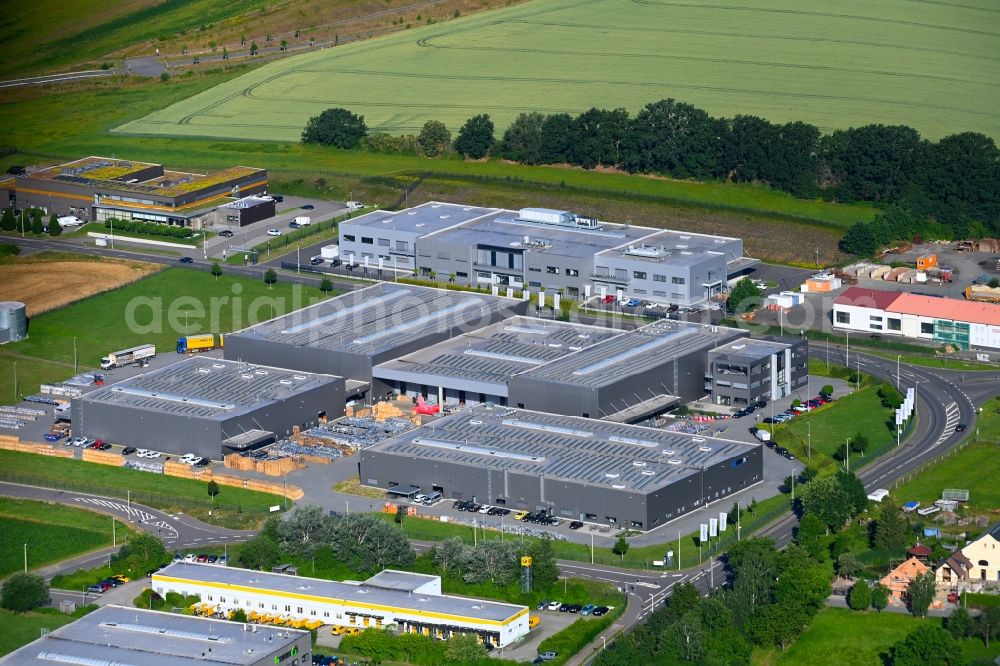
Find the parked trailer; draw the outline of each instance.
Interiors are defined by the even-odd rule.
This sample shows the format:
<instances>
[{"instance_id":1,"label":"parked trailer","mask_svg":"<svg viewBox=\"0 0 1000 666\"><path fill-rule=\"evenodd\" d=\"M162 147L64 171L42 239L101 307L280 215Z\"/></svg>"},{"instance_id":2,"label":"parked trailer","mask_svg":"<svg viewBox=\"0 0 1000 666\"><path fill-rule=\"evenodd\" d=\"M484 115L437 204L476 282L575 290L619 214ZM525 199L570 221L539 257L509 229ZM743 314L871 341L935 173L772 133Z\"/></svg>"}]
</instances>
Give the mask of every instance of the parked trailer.
<instances>
[{"instance_id":1,"label":"parked trailer","mask_svg":"<svg viewBox=\"0 0 1000 666\"><path fill-rule=\"evenodd\" d=\"M192 353L210 351L215 349L224 347L224 336L221 334L202 334L204 335L187 336L178 338L176 348L177 353Z\"/></svg>"},{"instance_id":2,"label":"parked trailer","mask_svg":"<svg viewBox=\"0 0 1000 666\"><path fill-rule=\"evenodd\" d=\"M140 361L154 357L156 352L154 344L147 344L110 353L105 357L102 358L100 364L102 369L107 370L122 367Z\"/></svg>"}]
</instances>

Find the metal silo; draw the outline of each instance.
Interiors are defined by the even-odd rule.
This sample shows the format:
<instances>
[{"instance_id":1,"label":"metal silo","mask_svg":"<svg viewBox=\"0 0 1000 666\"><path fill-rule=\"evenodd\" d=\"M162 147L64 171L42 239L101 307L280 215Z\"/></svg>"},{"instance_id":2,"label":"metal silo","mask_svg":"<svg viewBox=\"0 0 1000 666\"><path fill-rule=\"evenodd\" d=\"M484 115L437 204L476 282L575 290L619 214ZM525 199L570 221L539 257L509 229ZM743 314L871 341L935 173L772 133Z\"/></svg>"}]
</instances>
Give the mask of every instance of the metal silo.
<instances>
[{"instance_id":1,"label":"metal silo","mask_svg":"<svg viewBox=\"0 0 1000 666\"><path fill-rule=\"evenodd\" d=\"M18 341L27 338L27 331L26 308L24 303L13 301L2 301L0 304L0 331L7 331L8 335L6 336L9 341Z\"/></svg>"}]
</instances>

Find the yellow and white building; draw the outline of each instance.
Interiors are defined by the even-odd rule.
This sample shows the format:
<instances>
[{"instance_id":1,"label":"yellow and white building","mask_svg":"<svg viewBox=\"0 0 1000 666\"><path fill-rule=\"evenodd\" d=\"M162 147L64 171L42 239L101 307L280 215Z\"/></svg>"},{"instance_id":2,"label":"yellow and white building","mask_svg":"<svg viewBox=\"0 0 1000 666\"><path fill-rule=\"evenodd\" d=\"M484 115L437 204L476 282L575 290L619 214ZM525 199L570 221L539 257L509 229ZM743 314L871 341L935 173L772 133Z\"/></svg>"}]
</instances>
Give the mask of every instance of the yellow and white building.
<instances>
[{"instance_id":1,"label":"yellow and white building","mask_svg":"<svg viewBox=\"0 0 1000 666\"><path fill-rule=\"evenodd\" d=\"M169 565L152 576L152 587L161 597L171 592L199 596L202 602L214 606L222 613L237 609L285 620L320 620L325 624L362 628L387 628L393 624L399 632L417 633L445 640L454 634L474 634L496 647L505 647L527 635L529 630L529 609L524 606L441 594L441 577L390 570L386 570L362 582L348 581L340 582L206 564L180 562Z\"/></svg>"}]
</instances>

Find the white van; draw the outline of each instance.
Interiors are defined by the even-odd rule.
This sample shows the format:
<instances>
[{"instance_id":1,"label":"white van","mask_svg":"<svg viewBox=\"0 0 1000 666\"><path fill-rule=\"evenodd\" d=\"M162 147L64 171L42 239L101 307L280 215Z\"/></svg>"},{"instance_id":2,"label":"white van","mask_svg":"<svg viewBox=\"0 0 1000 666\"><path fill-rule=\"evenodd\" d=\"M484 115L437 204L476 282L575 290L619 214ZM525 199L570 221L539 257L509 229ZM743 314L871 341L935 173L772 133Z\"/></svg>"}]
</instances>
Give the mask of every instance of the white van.
<instances>
[{"instance_id":1,"label":"white van","mask_svg":"<svg viewBox=\"0 0 1000 666\"><path fill-rule=\"evenodd\" d=\"M766 430L762 429L756 429L753 434L760 441L765 443L770 441L771 437L770 433Z\"/></svg>"}]
</instances>

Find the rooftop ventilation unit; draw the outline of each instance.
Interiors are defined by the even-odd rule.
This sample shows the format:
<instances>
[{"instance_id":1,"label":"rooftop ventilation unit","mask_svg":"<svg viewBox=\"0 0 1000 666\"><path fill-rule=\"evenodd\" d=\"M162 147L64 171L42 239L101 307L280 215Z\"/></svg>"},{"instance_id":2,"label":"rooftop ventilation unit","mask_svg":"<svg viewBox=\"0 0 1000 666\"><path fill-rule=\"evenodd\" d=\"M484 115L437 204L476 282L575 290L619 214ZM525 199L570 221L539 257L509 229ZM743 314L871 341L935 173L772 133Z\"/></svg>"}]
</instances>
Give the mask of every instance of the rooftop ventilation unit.
<instances>
[{"instance_id":1,"label":"rooftop ventilation unit","mask_svg":"<svg viewBox=\"0 0 1000 666\"><path fill-rule=\"evenodd\" d=\"M613 442L627 444L636 445L646 447L655 447L658 443L652 440L645 439L625 436L616 434L609 437L608 440Z\"/></svg>"},{"instance_id":2,"label":"rooftop ventilation unit","mask_svg":"<svg viewBox=\"0 0 1000 666\"><path fill-rule=\"evenodd\" d=\"M587 438L592 437L593 433L589 431L571 428L557 426L549 424L526 421L519 419L503 419L501 423L506 426L515 427L532 430Z\"/></svg>"},{"instance_id":3,"label":"rooftop ventilation unit","mask_svg":"<svg viewBox=\"0 0 1000 666\"><path fill-rule=\"evenodd\" d=\"M712 451L712 448L707 446L702 446L704 447L699 447L699 451L703 452L707 452L707 453Z\"/></svg>"},{"instance_id":4,"label":"rooftop ventilation unit","mask_svg":"<svg viewBox=\"0 0 1000 666\"><path fill-rule=\"evenodd\" d=\"M630 246L624 251L623 255L654 259L662 259L668 257L670 253L662 246L657 247L641 245L643 246Z\"/></svg>"},{"instance_id":5,"label":"rooftop ventilation unit","mask_svg":"<svg viewBox=\"0 0 1000 666\"><path fill-rule=\"evenodd\" d=\"M735 350L741 350L746 348L746 344L740 343L741 344L736 344L732 345L732 349Z\"/></svg>"}]
</instances>

